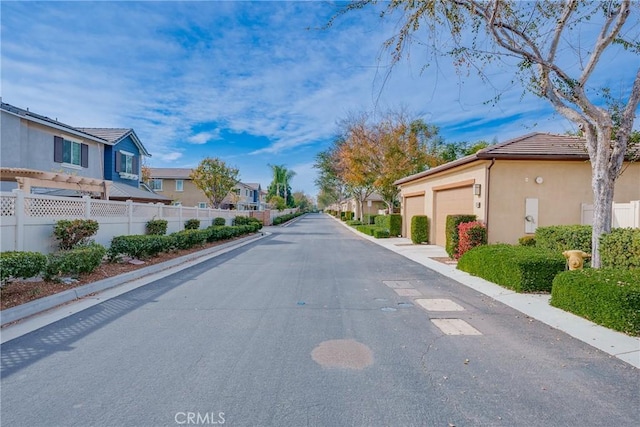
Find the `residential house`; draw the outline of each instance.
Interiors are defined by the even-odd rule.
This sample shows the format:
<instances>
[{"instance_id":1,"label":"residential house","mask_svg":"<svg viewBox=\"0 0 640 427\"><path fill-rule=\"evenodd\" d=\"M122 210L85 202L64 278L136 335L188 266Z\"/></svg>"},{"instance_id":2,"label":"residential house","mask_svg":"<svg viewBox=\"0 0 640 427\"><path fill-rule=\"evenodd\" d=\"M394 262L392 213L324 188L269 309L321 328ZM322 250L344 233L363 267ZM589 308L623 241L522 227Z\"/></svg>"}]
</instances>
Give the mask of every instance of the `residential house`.
<instances>
[{"instance_id":1,"label":"residential house","mask_svg":"<svg viewBox=\"0 0 640 427\"><path fill-rule=\"evenodd\" d=\"M209 201L203 191L199 189L191 179L190 176L192 169L188 168L150 168L150 172L151 178L148 185L156 192L161 194L171 199L173 203L185 206L202 208L211 207ZM260 184L247 184L240 182L233 187L233 188L221 203L220 208L225 209L250 210L257 210L264 209L264 196L261 196L262 192Z\"/></svg>"},{"instance_id":2,"label":"residential house","mask_svg":"<svg viewBox=\"0 0 640 427\"><path fill-rule=\"evenodd\" d=\"M388 208L382 197L377 193L371 193L363 202L362 209L364 215L376 215L388 209ZM354 218L360 218L360 205L358 200L354 197L350 197L344 199L339 202L327 207L328 209L345 212L354 212Z\"/></svg>"},{"instance_id":3,"label":"residential house","mask_svg":"<svg viewBox=\"0 0 640 427\"><path fill-rule=\"evenodd\" d=\"M410 220L415 215L427 215L430 219L430 242L444 247L446 216L454 214L473 214L487 226L489 242L517 243L519 237L533 234L538 226L580 224L584 204L593 204L591 184L591 165L585 149L585 141L578 137L540 133L533 133L488 147L474 154L396 181L401 191L403 223L403 236L410 237ZM615 189L615 202L627 202L640 199L640 162L626 162L622 175L618 178Z\"/></svg>"},{"instance_id":4,"label":"residential house","mask_svg":"<svg viewBox=\"0 0 640 427\"><path fill-rule=\"evenodd\" d=\"M50 118L1 102L0 111L0 170L1 190L5 192L20 187L23 191L70 196L89 195L103 199L145 201L155 202L168 200L163 197L139 188L139 160L126 182L109 175L111 166L105 165L105 159L121 142L125 147L128 141L137 140L138 145L129 152L139 159L140 155L149 155L131 129L122 139L108 140L104 135L81 128L74 127Z\"/></svg>"}]
</instances>

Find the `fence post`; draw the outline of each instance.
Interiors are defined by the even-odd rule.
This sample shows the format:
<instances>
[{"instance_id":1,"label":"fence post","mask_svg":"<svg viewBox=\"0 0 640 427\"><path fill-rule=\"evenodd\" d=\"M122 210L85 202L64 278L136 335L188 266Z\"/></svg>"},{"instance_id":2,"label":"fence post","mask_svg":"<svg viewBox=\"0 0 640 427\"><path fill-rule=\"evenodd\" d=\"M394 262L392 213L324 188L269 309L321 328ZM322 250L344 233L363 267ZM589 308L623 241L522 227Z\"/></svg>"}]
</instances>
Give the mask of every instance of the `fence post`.
<instances>
[{"instance_id":1,"label":"fence post","mask_svg":"<svg viewBox=\"0 0 640 427\"><path fill-rule=\"evenodd\" d=\"M133 201L129 198L126 202L128 217L128 223L127 234L130 235L132 234L133 222Z\"/></svg>"},{"instance_id":2,"label":"fence post","mask_svg":"<svg viewBox=\"0 0 640 427\"><path fill-rule=\"evenodd\" d=\"M183 208L182 204L179 205L178 215L178 219L179 223L178 226L178 230L182 230L184 226L182 219L183 218L183 214L182 210Z\"/></svg>"},{"instance_id":3,"label":"fence post","mask_svg":"<svg viewBox=\"0 0 640 427\"><path fill-rule=\"evenodd\" d=\"M84 198L85 204L84 215L85 219L91 219L91 197L87 195L82 196L83 200Z\"/></svg>"},{"instance_id":4,"label":"fence post","mask_svg":"<svg viewBox=\"0 0 640 427\"><path fill-rule=\"evenodd\" d=\"M631 204L633 212L633 223L635 223L631 226L634 228L640 228L640 200L636 200L638 201L631 201Z\"/></svg>"},{"instance_id":5,"label":"fence post","mask_svg":"<svg viewBox=\"0 0 640 427\"><path fill-rule=\"evenodd\" d=\"M25 193L19 189L13 189L12 192L16 195L15 204L16 227L15 232L15 250L20 251L24 250L24 221L26 213L25 209L24 196Z\"/></svg>"}]
</instances>

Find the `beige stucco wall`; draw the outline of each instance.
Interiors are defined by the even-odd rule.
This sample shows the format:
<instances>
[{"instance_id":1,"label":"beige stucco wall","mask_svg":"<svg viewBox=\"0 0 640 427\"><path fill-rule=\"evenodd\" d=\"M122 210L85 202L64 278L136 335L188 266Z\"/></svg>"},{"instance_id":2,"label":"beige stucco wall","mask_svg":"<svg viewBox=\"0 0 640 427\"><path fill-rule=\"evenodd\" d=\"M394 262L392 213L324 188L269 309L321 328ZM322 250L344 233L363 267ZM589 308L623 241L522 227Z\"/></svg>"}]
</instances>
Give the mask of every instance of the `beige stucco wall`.
<instances>
[{"instance_id":1,"label":"beige stucco wall","mask_svg":"<svg viewBox=\"0 0 640 427\"><path fill-rule=\"evenodd\" d=\"M465 182L472 182L481 186L481 192L480 196L474 196L473 213L477 216L479 220L484 221L486 216L486 170L491 161L479 160L456 168L429 176L415 181L401 185L401 196L402 204L401 211L404 216L404 197L423 192L425 196L424 199L424 212L432 221L435 216L434 196L434 192L443 187L452 186ZM435 227L432 222L430 229L430 242L435 242ZM407 236L408 221L403 217L403 236Z\"/></svg>"},{"instance_id":2,"label":"beige stucco wall","mask_svg":"<svg viewBox=\"0 0 640 427\"><path fill-rule=\"evenodd\" d=\"M525 198L538 198L538 226L581 224L581 203L593 204L593 197L591 187L591 167L588 161L523 161L497 160L490 171L489 213L488 218L490 243L502 242L507 243L517 243L518 238L525 235ZM629 166L618 180L616 185L614 202L628 202L632 200L640 200L640 163L634 163ZM536 177L542 177L542 183L536 183Z\"/></svg>"},{"instance_id":3,"label":"beige stucco wall","mask_svg":"<svg viewBox=\"0 0 640 427\"><path fill-rule=\"evenodd\" d=\"M173 202L181 202L182 205L186 207L197 207L198 203L205 202L208 204L208 200L202 191L198 188L195 185L191 180L185 179L183 181L183 192L176 191L176 179L163 179L163 187L162 191L155 190L156 192L172 199Z\"/></svg>"}]
</instances>

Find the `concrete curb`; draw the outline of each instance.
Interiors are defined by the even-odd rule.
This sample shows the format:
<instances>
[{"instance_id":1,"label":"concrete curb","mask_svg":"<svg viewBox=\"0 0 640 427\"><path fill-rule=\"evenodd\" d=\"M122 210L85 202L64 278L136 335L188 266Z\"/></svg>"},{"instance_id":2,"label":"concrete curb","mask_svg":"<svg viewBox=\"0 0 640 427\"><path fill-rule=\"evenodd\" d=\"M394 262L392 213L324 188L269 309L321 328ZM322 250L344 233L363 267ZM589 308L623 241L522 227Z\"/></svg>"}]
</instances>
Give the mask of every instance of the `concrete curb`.
<instances>
[{"instance_id":1,"label":"concrete curb","mask_svg":"<svg viewBox=\"0 0 640 427\"><path fill-rule=\"evenodd\" d=\"M376 239L357 230L338 220L342 224L354 233L376 244L401 255L494 299L530 317L566 333L571 336L635 367L640 369L640 338L634 337L603 327L576 315L549 305L550 296L537 294L520 294L480 278L459 270L454 266L444 264L429 258L429 251L435 251L431 245L409 245L397 246L393 239Z\"/></svg>"},{"instance_id":2,"label":"concrete curb","mask_svg":"<svg viewBox=\"0 0 640 427\"><path fill-rule=\"evenodd\" d=\"M0 311L0 324L2 325L24 319L87 296L94 293L101 292L164 270L173 268L191 261L198 261L202 262L222 254L266 237L271 233L263 232L259 235L249 236L207 249L143 268L88 284L29 302L15 307Z\"/></svg>"}]
</instances>

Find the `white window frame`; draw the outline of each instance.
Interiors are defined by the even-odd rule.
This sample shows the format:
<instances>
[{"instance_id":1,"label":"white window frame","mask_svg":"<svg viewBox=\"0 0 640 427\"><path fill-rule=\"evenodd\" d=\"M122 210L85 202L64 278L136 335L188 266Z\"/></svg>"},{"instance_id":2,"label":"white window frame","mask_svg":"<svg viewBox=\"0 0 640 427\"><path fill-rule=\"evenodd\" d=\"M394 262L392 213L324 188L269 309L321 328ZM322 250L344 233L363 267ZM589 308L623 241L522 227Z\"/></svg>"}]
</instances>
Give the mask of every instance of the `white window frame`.
<instances>
[{"instance_id":1,"label":"white window frame","mask_svg":"<svg viewBox=\"0 0 640 427\"><path fill-rule=\"evenodd\" d=\"M136 154L123 150L119 150L119 155L124 156L124 159L122 156L121 159L120 168L125 170L119 172L121 178L125 179L138 180L138 174L133 172L133 160Z\"/></svg>"},{"instance_id":2,"label":"white window frame","mask_svg":"<svg viewBox=\"0 0 640 427\"><path fill-rule=\"evenodd\" d=\"M199 202L198 204L198 208L202 209L206 209L208 204L205 202Z\"/></svg>"},{"instance_id":3,"label":"white window frame","mask_svg":"<svg viewBox=\"0 0 640 427\"><path fill-rule=\"evenodd\" d=\"M150 181L150 188L155 191L163 191L163 179L156 178L152 178ZM159 188L154 188L156 183L160 183Z\"/></svg>"},{"instance_id":4,"label":"white window frame","mask_svg":"<svg viewBox=\"0 0 640 427\"><path fill-rule=\"evenodd\" d=\"M184 180L180 179L176 179L175 182L175 191L178 192L183 192L184 190Z\"/></svg>"},{"instance_id":5,"label":"white window frame","mask_svg":"<svg viewBox=\"0 0 640 427\"><path fill-rule=\"evenodd\" d=\"M77 141L66 138L63 138L63 159L62 166L77 169L82 169L82 143ZM74 145L78 147L78 153L77 164L73 160L73 147ZM69 162L65 161L65 153L67 152L66 148L69 147Z\"/></svg>"}]
</instances>

